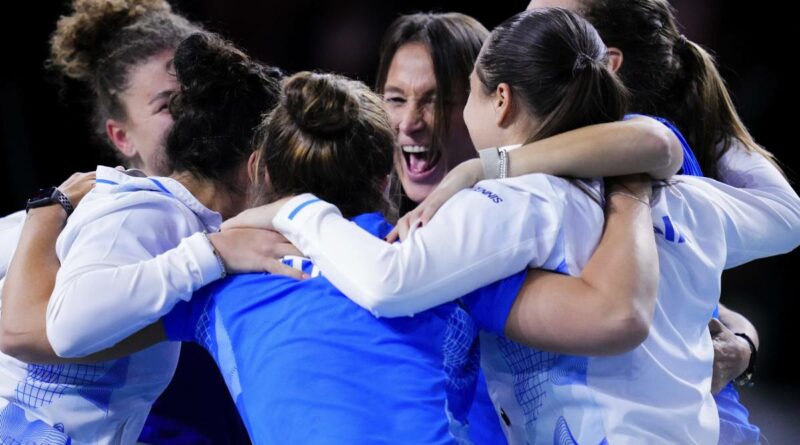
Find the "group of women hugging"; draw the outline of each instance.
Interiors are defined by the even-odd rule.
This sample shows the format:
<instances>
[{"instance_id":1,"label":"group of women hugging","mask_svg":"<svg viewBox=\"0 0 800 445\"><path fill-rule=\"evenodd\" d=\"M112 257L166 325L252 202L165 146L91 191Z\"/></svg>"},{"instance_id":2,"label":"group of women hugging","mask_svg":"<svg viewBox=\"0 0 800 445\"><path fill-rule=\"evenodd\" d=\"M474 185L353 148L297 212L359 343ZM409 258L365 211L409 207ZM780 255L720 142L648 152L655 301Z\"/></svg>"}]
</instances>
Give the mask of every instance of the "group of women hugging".
<instances>
[{"instance_id":1,"label":"group of women hugging","mask_svg":"<svg viewBox=\"0 0 800 445\"><path fill-rule=\"evenodd\" d=\"M668 0L538 0L491 31L461 12L400 15L384 34L374 88L338 74L305 71L292 74L254 59L230 42L177 14L164 0L72 0L72 12L59 20L51 41L50 66L91 93L92 127L121 163L78 174L30 199L26 210L0 220L2 299L0 326L0 443L19 444L166 444L149 412L174 375L182 342L196 342L213 357L253 444L755 444L763 439L739 400L733 381L747 382L759 341L754 327L743 317L719 304L722 271L756 259L788 252L800 245L800 201L770 153L755 142L738 116L711 55L681 34ZM179 403L200 404L205 390L199 388ZM722 346L739 353L714 355Z\"/></svg>"}]
</instances>

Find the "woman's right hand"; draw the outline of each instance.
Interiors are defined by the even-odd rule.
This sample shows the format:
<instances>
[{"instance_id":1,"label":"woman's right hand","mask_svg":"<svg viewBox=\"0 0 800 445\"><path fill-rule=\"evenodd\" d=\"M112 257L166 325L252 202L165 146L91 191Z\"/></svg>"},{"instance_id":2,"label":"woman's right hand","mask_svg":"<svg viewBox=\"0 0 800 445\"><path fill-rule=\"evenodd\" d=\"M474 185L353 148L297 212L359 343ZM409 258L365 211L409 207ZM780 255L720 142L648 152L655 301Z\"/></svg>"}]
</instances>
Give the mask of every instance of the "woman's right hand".
<instances>
[{"instance_id":1,"label":"woman's right hand","mask_svg":"<svg viewBox=\"0 0 800 445\"><path fill-rule=\"evenodd\" d=\"M395 227L385 239L389 242L393 242L398 239L403 240L407 237L409 232L415 227L420 227L428 223L443 204L458 192L464 189L472 187L483 178L483 168L479 159L472 159L462 163L451 170L433 191L414 209L399 219Z\"/></svg>"},{"instance_id":2,"label":"woman's right hand","mask_svg":"<svg viewBox=\"0 0 800 445\"><path fill-rule=\"evenodd\" d=\"M90 191L91 191L95 184L96 172L92 171L83 173L79 172L75 173L57 187L59 191L65 195L69 200L74 209L76 208L85 195Z\"/></svg>"},{"instance_id":3,"label":"woman's right hand","mask_svg":"<svg viewBox=\"0 0 800 445\"><path fill-rule=\"evenodd\" d=\"M289 255L302 256L301 252L285 238L280 233L268 230L249 228L235 228L216 233L209 234L208 239L222 258L226 269L230 273L267 272L299 279L309 278L303 272L282 263L281 258Z\"/></svg>"}]
</instances>

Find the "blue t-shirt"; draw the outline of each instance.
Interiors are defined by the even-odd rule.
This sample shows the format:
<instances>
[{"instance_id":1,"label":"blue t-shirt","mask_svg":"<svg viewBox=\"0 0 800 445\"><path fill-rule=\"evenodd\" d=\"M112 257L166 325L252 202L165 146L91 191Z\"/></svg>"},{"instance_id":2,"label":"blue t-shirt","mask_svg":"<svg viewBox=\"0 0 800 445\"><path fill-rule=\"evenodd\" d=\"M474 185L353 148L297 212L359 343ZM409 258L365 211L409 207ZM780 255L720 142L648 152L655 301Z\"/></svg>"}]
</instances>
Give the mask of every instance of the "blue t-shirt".
<instances>
[{"instance_id":1,"label":"blue t-shirt","mask_svg":"<svg viewBox=\"0 0 800 445\"><path fill-rule=\"evenodd\" d=\"M446 411L448 405L467 404L454 394L454 380L446 369L446 363L453 363L452 351L469 350L475 341L472 327L463 328L466 312L457 303L448 303L410 317L376 318L350 301L321 276L301 281L268 274L245 274L230 277L199 290L191 301L179 304L163 321L169 339L198 342L210 352L220 369L254 443L351 444L454 444ZM376 236L385 236L391 228L379 214L364 214L353 219L355 223ZM474 387L464 383L464 398L471 398ZM305 260L304 270L310 272L313 264Z\"/></svg>"}]
</instances>

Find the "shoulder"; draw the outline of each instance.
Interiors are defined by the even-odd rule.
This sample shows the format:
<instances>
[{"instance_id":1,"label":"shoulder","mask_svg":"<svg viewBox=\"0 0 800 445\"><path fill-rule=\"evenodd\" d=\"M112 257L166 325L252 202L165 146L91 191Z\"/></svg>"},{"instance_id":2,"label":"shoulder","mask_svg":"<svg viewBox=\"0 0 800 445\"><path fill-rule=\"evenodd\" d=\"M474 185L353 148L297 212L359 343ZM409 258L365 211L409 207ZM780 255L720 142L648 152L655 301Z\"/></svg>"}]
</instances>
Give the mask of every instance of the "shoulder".
<instances>
[{"instance_id":1,"label":"shoulder","mask_svg":"<svg viewBox=\"0 0 800 445\"><path fill-rule=\"evenodd\" d=\"M57 242L57 251L63 256L75 246L87 247L102 244L107 249L125 249L137 251L141 248L153 255L162 254L164 249L177 246L183 238L203 229L202 225L194 215L177 200L159 192L147 191L133 191L124 193L106 194L98 194L92 197L87 196L70 217Z\"/></svg>"},{"instance_id":2,"label":"shoulder","mask_svg":"<svg viewBox=\"0 0 800 445\"><path fill-rule=\"evenodd\" d=\"M69 219L67 226L82 226L100 220L119 220L127 224L166 224L170 222L186 220L187 216L191 213L180 201L164 193L146 190L137 190L110 194L90 193L81 203Z\"/></svg>"}]
</instances>

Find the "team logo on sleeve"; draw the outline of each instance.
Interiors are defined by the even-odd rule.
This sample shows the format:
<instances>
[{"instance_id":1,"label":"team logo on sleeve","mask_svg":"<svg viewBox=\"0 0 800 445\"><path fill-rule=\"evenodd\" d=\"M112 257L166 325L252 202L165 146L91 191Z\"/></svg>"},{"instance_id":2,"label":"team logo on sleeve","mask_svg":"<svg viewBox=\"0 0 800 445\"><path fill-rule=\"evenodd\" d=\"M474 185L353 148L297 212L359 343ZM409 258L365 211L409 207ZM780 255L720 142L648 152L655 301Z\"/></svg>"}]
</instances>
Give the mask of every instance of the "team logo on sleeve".
<instances>
[{"instance_id":1,"label":"team logo on sleeve","mask_svg":"<svg viewBox=\"0 0 800 445\"><path fill-rule=\"evenodd\" d=\"M668 216L663 216L662 221L664 226L663 230L656 226L653 227L655 233L663 236L667 241L676 243L677 244L682 244L686 242L686 240L678 231Z\"/></svg>"},{"instance_id":2,"label":"team logo on sleeve","mask_svg":"<svg viewBox=\"0 0 800 445\"><path fill-rule=\"evenodd\" d=\"M479 193L485 196L489 199L496 204L503 202L502 198L496 194L482 187L478 186L474 186L471 190Z\"/></svg>"}]
</instances>

